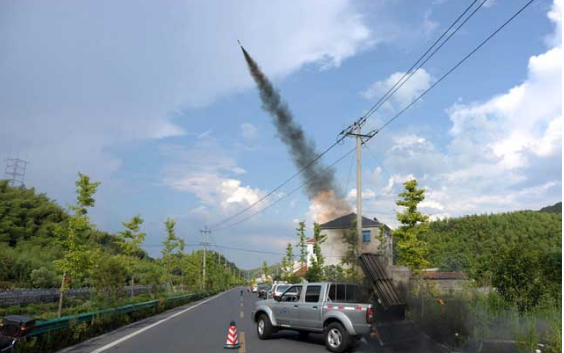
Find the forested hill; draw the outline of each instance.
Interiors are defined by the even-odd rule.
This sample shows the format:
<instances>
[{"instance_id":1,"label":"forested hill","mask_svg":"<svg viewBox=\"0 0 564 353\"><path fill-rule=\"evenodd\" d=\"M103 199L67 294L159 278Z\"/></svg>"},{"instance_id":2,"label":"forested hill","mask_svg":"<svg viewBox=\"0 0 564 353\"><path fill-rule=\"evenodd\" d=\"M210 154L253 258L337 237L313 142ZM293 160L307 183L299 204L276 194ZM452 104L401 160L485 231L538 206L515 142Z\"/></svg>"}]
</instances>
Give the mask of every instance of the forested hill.
<instances>
[{"instance_id":1,"label":"forested hill","mask_svg":"<svg viewBox=\"0 0 564 353\"><path fill-rule=\"evenodd\" d=\"M55 270L52 261L61 257L61 249L55 242L54 230L56 226L67 221L69 216L67 212L44 194L37 194L33 188L27 189L10 187L7 180L0 180L0 288L15 286L31 286L31 274L34 269L42 269L49 279L55 279ZM98 244L105 253L115 254L119 252L119 248L116 243L116 236L92 227L88 235L87 241L93 245ZM49 281L43 285L50 285ZM139 257L145 257L144 253Z\"/></svg>"},{"instance_id":2,"label":"forested hill","mask_svg":"<svg viewBox=\"0 0 564 353\"><path fill-rule=\"evenodd\" d=\"M540 257L547 258L561 257L562 229L562 214L533 211L519 211L508 213L481 215L474 215L448 219L431 222L429 231L424 237L428 244L429 258L433 267L439 267L443 270L450 271L468 271L474 279L484 279L488 274L490 265L497 255L501 252L515 247L536 252Z\"/></svg>"},{"instance_id":3,"label":"forested hill","mask_svg":"<svg viewBox=\"0 0 564 353\"><path fill-rule=\"evenodd\" d=\"M56 225L66 221L68 217L68 213L56 203L48 198L45 194L37 194L33 188L27 189L10 187L7 180L0 180L0 246L7 245L13 248L24 243L29 242L39 245L52 245L54 238L54 230ZM89 240L117 251L117 246L115 245L116 237L106 232L95 229L92 229L89 235Z\"/></svg>"},{"instance_id":4,"label":"forested hill","mask_svg":"<svg viewBox=\"0 0 564 353\"><path fill-rule=\"evenodd\" d=\"M539 212L551 213L562 214L562 202L559 202L555 204L554 205L545 207L541 209L540 210Z\"/></svg>"}]
</instances>

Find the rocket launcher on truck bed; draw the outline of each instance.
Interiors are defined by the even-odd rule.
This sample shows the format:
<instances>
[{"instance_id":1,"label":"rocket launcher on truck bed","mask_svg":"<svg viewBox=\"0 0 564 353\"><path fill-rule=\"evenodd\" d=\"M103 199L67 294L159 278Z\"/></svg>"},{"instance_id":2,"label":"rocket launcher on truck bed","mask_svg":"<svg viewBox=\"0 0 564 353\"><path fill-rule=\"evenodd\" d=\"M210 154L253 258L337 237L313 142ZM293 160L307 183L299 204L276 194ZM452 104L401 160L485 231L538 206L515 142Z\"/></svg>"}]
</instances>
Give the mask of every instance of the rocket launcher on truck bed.
<instances>
[{"instance_id":1,"label":"rocket launcher on truck bed","mask_svg":"<svg viewBox=\"0 0 564 353\"><path fill-rule=\"evenodd\" d=\"M392 278L388 273L381 257L375 254L366 253L359 256L358 260L362 269L366 276L371 282L373 291L377 299L377 305L375 305L376 334L381 345L387 345L415 337L417 333L415 326L413 322L405 319L405 314L406 304L401 297L394 285Z\"/></svg>"}]
</instances>

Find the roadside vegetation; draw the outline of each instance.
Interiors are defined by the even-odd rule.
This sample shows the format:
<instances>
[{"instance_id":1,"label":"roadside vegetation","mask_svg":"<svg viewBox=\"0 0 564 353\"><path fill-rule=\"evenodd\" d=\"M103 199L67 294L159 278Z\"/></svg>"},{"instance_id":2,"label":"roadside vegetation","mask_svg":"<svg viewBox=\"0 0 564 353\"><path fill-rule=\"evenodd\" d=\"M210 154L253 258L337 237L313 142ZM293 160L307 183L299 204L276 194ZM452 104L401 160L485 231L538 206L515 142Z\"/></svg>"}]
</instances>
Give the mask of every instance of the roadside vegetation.
<instances>
[{"instance_id":1,"label":"roadside vegetation","mask_svg":"<svg viewBox=\"0 0 564 353\"><path fill-rule=\"evenodd\" d=\"M398 213L399 228L394 233L398 263L410 267L415 276L408 298L411 318L418 322L429 335L453 348L471 351L486 340L514 340L518 349L523 352L535 351L539 343L544 345L543 352L562 352L562 251L562 216L554 211L558 209L558 204L543 211L521 211L501 214L477 215L427 222L427 217L417 211L417 205L424 200L424 189L418 189L416 180L404 182L405 190L396 204L405 207L404 213ZM430 284L423 285L419 276L421 268L437 267L444 271L463 271L468 273L471 280L463 292L449 295L441 294Z\"/></svg>"},{"instance_id":2,"label":"roadside vegetation","mask_svg":"<svg viewBox=\"0 0 564 353\"><path fill-rule=\"evenodd\" d=\"M131 219L123 222L123 230L113 234L99 230L88 218L88 210L95 206L95 194L101 184L91 181L85 174L79 174L76 184L77 196L75 203L67 211L43 194L37 194L33 188L29 189L11 187L6 180L0 181L0 289L33 288L62 288L61 303L41 303L0 307L0 317L10 314L23 314L42 319L85 312L163 297L175 294L208 291L217 291L242 282L235 274L238 270L235 265L217 252L208 251L205 285L202 278L203 250L186 253L182 238L176 234L174 219L167 219L163 225L164 239L162 249L162 258L152 259L141 246L144 239L143 220L140 215L133 215ZM87 287L92 289L90 297L83 299L66 298L64 294L68 289ZM136 284L151 286L150 293L139 295L125 290L126 286Z\"/></svg>"}]
</instances>

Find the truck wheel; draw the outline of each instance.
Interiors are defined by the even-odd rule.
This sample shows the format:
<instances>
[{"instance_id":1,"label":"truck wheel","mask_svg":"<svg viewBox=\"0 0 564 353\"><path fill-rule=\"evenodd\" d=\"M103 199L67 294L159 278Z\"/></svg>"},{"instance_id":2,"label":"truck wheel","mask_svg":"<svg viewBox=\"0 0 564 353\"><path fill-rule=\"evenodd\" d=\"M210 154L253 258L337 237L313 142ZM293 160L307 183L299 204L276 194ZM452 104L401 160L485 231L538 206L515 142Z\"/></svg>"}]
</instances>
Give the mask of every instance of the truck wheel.
<instances>
[{"instance_id":1,"label":"truck wheel","mask_svg":"<svg viewBox=\"0 0 564 353\"><path fill-rule=\"evenodd\" d=\"M340 353L345 351L349 346L350 338L348 333L345 329L341 324L337 322L333 322L326 327L324 331L324 337L326 348L331 352Z\"/></svg>"},{"instance_id":2,"label":"truck wheel","mask_svg":"<svg viewBox=\"0 0 564 353\"><path fill-rule=\"evenodd\" d=\"M259 339L263 339L262 340L270 338L272 334L272 325L267 315L263 314L261 314L258 319L257 322L257 332Z\"/></svg>"}]
</instances>

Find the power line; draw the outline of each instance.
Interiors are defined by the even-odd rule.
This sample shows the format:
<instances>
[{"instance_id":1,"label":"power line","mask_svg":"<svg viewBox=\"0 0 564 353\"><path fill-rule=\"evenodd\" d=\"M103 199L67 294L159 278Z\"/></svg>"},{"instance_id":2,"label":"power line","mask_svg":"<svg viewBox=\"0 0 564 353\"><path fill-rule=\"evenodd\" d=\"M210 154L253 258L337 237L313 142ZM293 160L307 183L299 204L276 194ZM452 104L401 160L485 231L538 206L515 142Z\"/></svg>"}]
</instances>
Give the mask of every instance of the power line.
<instances>
[{"instance_id":1,"label":"power line","mask_svg":"<svg viewBox=\"0 0 564 353\"><path fill-rule=\"evenodd\" d=\"M382 163L380 163L378 159L377 159L375 155L369 147L367 143L365 143L364 146L366 147L370 154L376 162L380 167L384 173L389 177L387 178L391 178L391 175L387 172Z\"/></svg>"},{"instance_id":2,"label":"power line","mask_svg":"<svg viewBox=\"0 0 564 353\"><path fill-rule=\"evenodd\" d=\"M349 173L347 177L347 180L345 189L345 193L347 192L350 179L350 177L352 173L352 168L354 163L355 157L351 158L351 163L349 169Z\"/></svg>"},{"instance_id":3,"label":"power line","mask_svg":"<svg viewBox=\"0 0 564 353\"><path fill-rule=\"evenodd\" d=\"M447 38L422 62L421 61L439 42L473 6L478 0L474 0L456 20L451 25L418 60L409 70L405 72L401 78L393 85L379 101L379 102L372 107L364 116L361 123L364 123L367 119L396 93L410 78L430 60L458 31L461 27L465 25L468 20L473 17L476 12L489 0L483 0L457 28L449 34Z\"/></svg>"},{"instance_id":4,"label":"power line","mask_svg":"<svg viewBox=\"0 0 564 353\"><path fill-rule=\"evenodd\" d=\"M506 21L491 34L486 38L477 46L441 77L427 89L424 91L415 99L394 116L378 129L375 129L368 133L370 136L367 141L372 138L382 130L389 125L423 97L424 96L441 82L454 71L483 46L498 33L508 24L512 21L533 2L536 0L529 0L525 5L520 8L517 12Z\"/></svg>"},{"instance_id":5,"label":"power line","mask_svg":"<svg viewBox=\"0 0 564 353\"><path fill-rule=\"evenodd\" d=\"M312 160L298 171L264 196L252 204L242 210L231 216L223 220L212 225L211 228L213 228L219 225L226 223L242 214L248 210L252 208L273 194L300 174L308 168L315 163L344 139L343 137L331 145L315 158Z\"/></svg>"},{"instance_id":6,"label":"power line","mask_svg":"<svg viewBox=\"0 0 564 353\"><path fill-rule=\"evenodd\" d=\"M361 125L393 95L399 89L412 77L414 73L422 67L437 51L441 49L443 45L450 40L450 39L482 6L488 0L484 0L463 22L463 23L456 28L434 52L420 65L419 64L431 51L451 30L466 14L474 5L479 0L474 0L455 20L435 41L419 58L403 75L363 116L341 132L338 136L343 136L355 129L357 125Z\"/></svg>"},{"instance_id":7,"label":"power line","mask_svg":"<svg viewBox=\"0 0 564 353\"><path fill-rule=\"evenodd\" d=\"M284 199L290 196L299 190L304 186L320 176L329 170L353 152L354 152L356 148L353 148L330 165L326 168L309 179L301 184L290 192L282 197L278 199L271 204L250 215L249 216L229 225L215 229L213 230L216 231L222 230L224 229L233 227L248 220L249 219L263 212L269 208L273 206Z\"/></svg>"}]
</instances>

